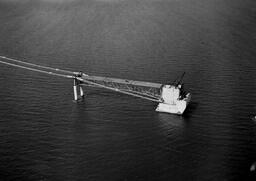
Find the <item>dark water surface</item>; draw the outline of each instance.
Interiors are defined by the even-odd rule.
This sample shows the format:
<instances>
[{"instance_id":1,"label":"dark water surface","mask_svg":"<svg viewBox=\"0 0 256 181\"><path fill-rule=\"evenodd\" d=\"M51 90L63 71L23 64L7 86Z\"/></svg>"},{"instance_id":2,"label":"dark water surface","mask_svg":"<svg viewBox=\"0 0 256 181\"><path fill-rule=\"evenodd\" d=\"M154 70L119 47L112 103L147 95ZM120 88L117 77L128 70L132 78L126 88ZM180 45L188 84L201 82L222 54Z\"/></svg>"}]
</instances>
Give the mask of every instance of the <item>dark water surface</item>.
<instances>
[{"instance_id":1,"label":"dark water surface","mask_svg":"<svg viewBox=\"0 0 256 181\"><path fill-rule=\"evenodd\" d=\"M249 170L252 163L256 161L256 122L249 118L256 113L256 1L252 0L100 0L80 1L76 0L0 0L0 55L14 58L38 64L99 75L164 83L169 83L186 70L185 87L192 95L192 101L183 116L158 113L154 111L157 105L151 102L103 90L87 88L85 102L73 103L72 81L65 79L1 65L0 66L0 180L244 180L247 176L253 177Z\"/></svg>"}]
</instances>

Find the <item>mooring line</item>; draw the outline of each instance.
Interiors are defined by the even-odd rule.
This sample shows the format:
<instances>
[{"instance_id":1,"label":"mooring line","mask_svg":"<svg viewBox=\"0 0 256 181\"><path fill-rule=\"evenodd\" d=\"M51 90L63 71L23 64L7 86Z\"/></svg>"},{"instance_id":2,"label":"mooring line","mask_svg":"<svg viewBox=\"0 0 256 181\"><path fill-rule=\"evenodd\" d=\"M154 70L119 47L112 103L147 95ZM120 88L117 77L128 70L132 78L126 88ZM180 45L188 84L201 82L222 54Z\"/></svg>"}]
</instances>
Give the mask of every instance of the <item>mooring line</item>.
<instances>
[{"instance_id":1,"label":"mooring line","mask_svg":"<svg viewBox=\"0 0 256 181\"><path fill-rule=\"evenodd\" d=\"M39 65L31 63L25 62L26 61L21 61L16 59L10 58L4 56L0 56L0 58L8 60L15 62L17 62L23 64L32 66L41 68L51 70L57 71L70 74L74 74L77 72L67 71L69 70L64 70L56 68L54 68L46 66Z\"/></svg>"},{"instance_id":2,"label":"mooring line","mask_svg":"<svg viewBox=\"0 0 256 181\"><path fill-rule=\"evenodd\" d=\"M42 70L37 69L24 66L11 63L2 61L0 59L0 63L5 64L11 66L17 67L25 69L32 71L43 73L57 76L68 78L74 78L74 76L62 74L52 72L48 71Z\"/></svg>"}]
</instances>

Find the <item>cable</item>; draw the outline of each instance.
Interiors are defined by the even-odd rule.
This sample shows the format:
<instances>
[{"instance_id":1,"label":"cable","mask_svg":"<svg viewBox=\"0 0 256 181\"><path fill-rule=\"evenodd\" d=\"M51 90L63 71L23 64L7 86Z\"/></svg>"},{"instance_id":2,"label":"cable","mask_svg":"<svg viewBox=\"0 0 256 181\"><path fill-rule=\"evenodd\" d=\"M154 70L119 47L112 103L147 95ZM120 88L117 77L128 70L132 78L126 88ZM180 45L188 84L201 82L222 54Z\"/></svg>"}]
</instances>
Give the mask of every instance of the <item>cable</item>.
<instances>
[{"instance_id":1,"label":"cable","mask_svg":"<svg viewBox=\"0 0 256 181\"><path fill-rule=\"evenodd\" d=\"M25 69L32 71L43 73L57 76L68 78L74 78L74 76L62 74L54 73L55 72L50 72L46 71L33 68L27 67L20 65L18 65L2 61L0 61L0 63L5 64L11 66L17 67Z\"/></svg>"},{"instance_id":2,"label":"cable","mask_svg":"<svg viewBox=\"0 0 256 181\"><path fill-rule=\"evenodd\" d=\"M6 57L4 56L0 56L0 58L16 62L21 63L23 64L32 66L41 68L46 69L57 71L65 73L73 74L77 72L67 71L69 70L63 70L56 68L54 68L46 66L39 65L35 64L22 61L11 58Z\"/></svg>"}]
</instances>

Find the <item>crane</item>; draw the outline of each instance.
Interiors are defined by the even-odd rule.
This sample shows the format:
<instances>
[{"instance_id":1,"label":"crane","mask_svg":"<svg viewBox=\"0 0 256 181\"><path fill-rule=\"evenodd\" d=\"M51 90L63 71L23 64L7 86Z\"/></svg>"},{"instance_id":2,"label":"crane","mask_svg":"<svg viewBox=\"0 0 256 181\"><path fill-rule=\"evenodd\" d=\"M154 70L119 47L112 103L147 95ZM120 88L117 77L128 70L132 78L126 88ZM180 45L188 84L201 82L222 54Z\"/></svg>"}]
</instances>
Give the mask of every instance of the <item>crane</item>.
<instances>
[{"instance_id":1,"label":"crane","mask_svg":"<svg viewBox=\"0 0 256 181\"><path fill-rule=\"evenodd\" d=\"M62 77L66 78L73 79L73 84L74 100L77 101L84 98L84 92L83 87L88 86L107 89L113 91L140 98L158 103L156 111L161 112L176 114L183 114L191 98L191 93L184 93L182 80L185 74L184 72L180 79L176 79L173 84L164 84L142 81L124 79L107 77L91 75L86 74L82 72L77 72L71 71L39 65L3 56L0 56L0 63L10 66L14 67L21 68L28 70Z\"/></svg>"}]
</instances>

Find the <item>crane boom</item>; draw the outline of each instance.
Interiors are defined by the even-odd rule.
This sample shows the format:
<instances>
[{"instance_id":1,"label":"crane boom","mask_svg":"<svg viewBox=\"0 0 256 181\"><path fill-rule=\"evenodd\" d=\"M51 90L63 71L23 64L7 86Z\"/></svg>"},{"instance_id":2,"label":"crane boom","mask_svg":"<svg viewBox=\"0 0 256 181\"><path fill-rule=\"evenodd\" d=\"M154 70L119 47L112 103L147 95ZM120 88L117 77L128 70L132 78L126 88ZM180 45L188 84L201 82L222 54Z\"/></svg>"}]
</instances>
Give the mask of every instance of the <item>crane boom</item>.
<instances>
[{"instance_id":1,"label":"crane boom","mask_svg":"<svg viewBox=\"0 0 256 181\"><path fill-rule=\"evenodd\" d=\"M95 76L91 76L84 74L82 76L83 79L93 81L109 82L121 84L126 84L136 86L150 87L155 88L161 88L162 84L158 83L147 82L143 81L138 81L125 79L113 78L107 77Z\"/></svg>"},{"instance_id":2,"label":"crane boom","mask_svg":"<svg viewBox=\"0 0 256 181\"><path fill-rule=\"evenodd\" d=\"M83 85L98 87L105 88L110 90L115 91L134 96L142 98L156 102L161 102L160 89L161 91L162 84L158 83L147 82L143 81L139 81L124 79L115 78L98 76L91 76L80 72L80 73L76 74L78 79L81 83Z\"/></svg>"}]
</instances>

